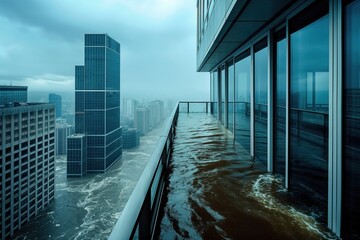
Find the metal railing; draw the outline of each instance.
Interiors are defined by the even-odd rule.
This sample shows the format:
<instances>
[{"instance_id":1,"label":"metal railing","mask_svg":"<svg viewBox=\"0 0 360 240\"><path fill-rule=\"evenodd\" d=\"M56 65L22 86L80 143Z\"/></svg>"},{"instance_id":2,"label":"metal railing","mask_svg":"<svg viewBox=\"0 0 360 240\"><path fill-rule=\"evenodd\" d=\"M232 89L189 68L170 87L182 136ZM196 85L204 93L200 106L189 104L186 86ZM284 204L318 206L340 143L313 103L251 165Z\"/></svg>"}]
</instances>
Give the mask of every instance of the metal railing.
<instances>
[{"instance_id":1,"label":"metal railing","mask_svg":"<svg viewBox=\"0 0 360 240\"><path fill-rule=\"evenodd\" d=\"M155 231L161 199L165 182L166 170L168 166L172 150L172 145L175 135L176 127L179 111L179 103L178 103L172 113L159 140L159 141L131 195L113 229L108 239L110 240L129 239L152 239Z\"/></svg>"},{"instance_id":2,"label":"metal railing","mask_svg":"<svg viewBox=\"0 0 360 240\"><path fill-rule=\"evenodd\" d=\"M210 113L211 102L207 101L180 101L179 104L179 112L182 113Z\"/></svg>"}]
</instances>

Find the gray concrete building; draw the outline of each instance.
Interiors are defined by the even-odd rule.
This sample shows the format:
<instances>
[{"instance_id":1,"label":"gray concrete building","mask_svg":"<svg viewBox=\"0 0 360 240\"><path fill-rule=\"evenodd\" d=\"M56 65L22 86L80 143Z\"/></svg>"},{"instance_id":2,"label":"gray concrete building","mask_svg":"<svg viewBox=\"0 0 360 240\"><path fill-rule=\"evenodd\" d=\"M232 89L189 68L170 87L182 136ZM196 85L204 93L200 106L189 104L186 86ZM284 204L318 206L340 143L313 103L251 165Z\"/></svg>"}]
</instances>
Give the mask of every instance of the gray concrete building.
<instances>
[{"instance_id":1,"label":"gray concrete building","mask_svg":"<svg viewBox=\"0 0 360 240\"><path fill-rule=\"evenodd\" d=\"M54 197L55 154L55 110L53 104L31 103L13 103L0 107L0 205L1 209L0 214L1 224L0 238L4 239L13 235L16 230L20 228L34 216L46 208Z\"/></svg>"}]
</instances>

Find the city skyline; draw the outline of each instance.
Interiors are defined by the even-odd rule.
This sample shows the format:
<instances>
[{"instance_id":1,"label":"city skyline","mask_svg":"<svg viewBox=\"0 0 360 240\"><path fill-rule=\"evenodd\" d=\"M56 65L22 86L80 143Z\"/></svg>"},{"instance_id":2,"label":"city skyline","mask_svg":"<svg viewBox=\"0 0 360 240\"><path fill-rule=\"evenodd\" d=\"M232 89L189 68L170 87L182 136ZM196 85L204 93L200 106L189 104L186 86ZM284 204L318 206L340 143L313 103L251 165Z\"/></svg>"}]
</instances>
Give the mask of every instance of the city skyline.
<instances>
[{"instance_id":1,"label":"city skyline","mask_svg":"<svg viewBox=\"0 0 360 240\"><path fill-rule=\"evenodd\" d=\"M72 66L83 63L83 54L81 37L85 33L107 33L122 43L122 95L128 93L135 98L144 97L151 98L161 94L164 98L208 100L208 89L202 86L209 86L208 73L196 73L195 65L196 59L196 27L194 23L196 19L196 1L169 1L159 0L150 2L144 1L138 1L134 3L130 1L97 1L90 4L84 1L74 6L71 2L54 3L32 0L25 4L19 1L1 1L0 6L0 29L4 34L0 41L0 62L3 67L0 71L0 85L22 85L29 86L28 91L55 90L74 91L74 76ZM37 11L26 11L30 7ZM68 13L66 18L62 17L64 12ZM191 91L186 87L192 85Z\"/></svg>"}]
</instances>

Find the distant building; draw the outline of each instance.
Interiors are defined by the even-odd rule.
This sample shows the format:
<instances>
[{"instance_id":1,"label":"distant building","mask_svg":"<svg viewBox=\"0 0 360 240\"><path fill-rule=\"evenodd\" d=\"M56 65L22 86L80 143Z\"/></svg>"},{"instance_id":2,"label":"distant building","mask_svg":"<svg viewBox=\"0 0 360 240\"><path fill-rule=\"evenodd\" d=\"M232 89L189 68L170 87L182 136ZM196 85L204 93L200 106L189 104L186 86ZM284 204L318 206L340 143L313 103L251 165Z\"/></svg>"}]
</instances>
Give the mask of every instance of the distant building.
<instances>
[{"instance_id":1,"label":"distant building","mask_svg":"<svg viewBox=\"0 0 360 240\"><path fill-rule=\"evenodd\" d=\"M58 155L66 155L67 153L67 137L74 133L72 133L72 126L68 124L67 123L65 119L59 118L57 119L56 120L56 133L55 135L56 139L55 154Z\"/></svg>"},{"instance_id":2,"label":"distant building","mask_svg":"<svg viewBox=\"0 0 360 240\"><path fill-rule=\"evenodd\" d=\"M128 128L130 129L124 128L123 131L123 147L124 149L128 149L136 147L140 145L140 132L138 129L134 128Z\"/></svg>"},{"instance_id":3,"label":"distant building","mask_svg":"<svg viewBox=\"0 0 360 240\"><path fill-rule=\"evenodd\" d=\"M159 100L154 100L156 101L151 101L148 106L149 108L149 123L150 129L151 129L157 125L163 120L164 116L164 104L163 102Z\"/></svg>"},{"instance_id":4,"label":"distant building","mask_svg":"<svg viewBox=\"0 0 360 240\"><path fill-rule=\"evenodd\" d=\"M49 96L49 103L51 103L55 105L56 113L56 118L58 118L62 116L62 97L60 95L52 93L50 93Z\"/></svg>"},{"instance_id":5,"label":"distant building","mask_svg":"<svg viewBox=\"0 0 360 240\"><path fill-rule=\"evenodd\" d=\"M46 208L54 197L55 154L55 110L53 104L39 103L12 103L0 108L0 174L1 178L0 185L0 212L1 226L0 239L7 239L13 235L15 230L19 229L34 216L42 210Z\"/></svg>"},{"instance_id":6,"label":"distant building","mask_svg":"<svg viewBox=\"0 0 360 240\"><path fill-rule=\"evenodd\" d=\"M0 86L0 105L4 105L10 102L27 102L27 91L28 87L26 86Z\"/></svg>"},{"instance_id":7,"label":"distant building","mask_svg":"<svg viewBox=\"0 0 360 240\"><path fill-rule=\"evenodd\" d=\"M81 151L86 148L86 164L86 172L106 172L122 155L122 130L120 126L120 44L111 38L106 34L85 34L85 62L84 66L75 66L75 135L67 142L70 144L74 141L80 142L76 137L79 134L85 135L86 140L80 140L85 146L81 145ZM68 168L68 176L83 175L85 170L79 168ZM74 158L68 156L68 161L74 161ZM78 160L82 162L83 158Z\"/></svg>"},{"instance_id":8,"label":"distant building","mask_svg":"<svg viewBox=\"0 0 360 240\"><path fill-rule=\"evenodd\" d=\"M128 117L133 118L134 116L135 110L138 106L139 104L137 100L127 98L123 98L123 104L122 113Z\"/></svg>"},{"instance_id":9,"label":"distant building","mask_svg":"<svg viewBox=\"0 0 360 240\"><path fill-rule=\"evenodd\" d=\"M142 136L149 132L150 127L149 126L149 109L145 107L140 107L142 108L137 108L135 109L134 120L134 127L138 129L139 129L140 133Z\"/></svg>"}]
</instances>

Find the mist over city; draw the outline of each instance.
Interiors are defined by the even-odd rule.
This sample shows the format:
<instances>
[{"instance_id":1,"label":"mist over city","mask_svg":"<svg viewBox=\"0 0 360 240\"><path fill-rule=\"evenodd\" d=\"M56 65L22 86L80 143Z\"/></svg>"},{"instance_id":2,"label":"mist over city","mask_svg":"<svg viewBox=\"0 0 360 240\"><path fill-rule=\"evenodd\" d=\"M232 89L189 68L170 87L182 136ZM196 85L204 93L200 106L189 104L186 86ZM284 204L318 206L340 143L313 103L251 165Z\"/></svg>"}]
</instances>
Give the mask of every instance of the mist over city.
<instances>
[{"instance_id":1,"label":"mist over city","mask_svg":"<svg viewBox=\"0 0 360 240\"><path fill-rule=\"evenodd\" d=\"M209 83L208 79L209 73L196 73L196 1L166 1L162 0L150 1L131 1L127 0L117 1L79 1L75 4L71 1L49 1L30 0L25 4L21 1L1 1L0 16L0 29L3 34L0 40L0 85L23 85L28 86L29 95L34 91L59 91L74 92L74 66L83 64L84 58L84 33L106 33L121 44L121 96L141 99L204 100L208 100Z\"/></svg>"}]
</instances>

